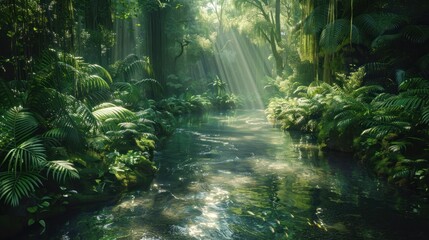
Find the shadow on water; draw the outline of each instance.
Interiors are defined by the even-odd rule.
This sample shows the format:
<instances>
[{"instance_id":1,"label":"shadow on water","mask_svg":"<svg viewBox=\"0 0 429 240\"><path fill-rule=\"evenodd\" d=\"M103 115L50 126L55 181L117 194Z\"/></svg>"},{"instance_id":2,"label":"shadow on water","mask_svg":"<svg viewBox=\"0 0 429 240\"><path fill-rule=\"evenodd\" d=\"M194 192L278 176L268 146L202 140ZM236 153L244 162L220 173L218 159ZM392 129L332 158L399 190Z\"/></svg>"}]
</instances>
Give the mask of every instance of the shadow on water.
<instances>
[{"instance_id":1,"label":"shadow on water","mask_svg":"<svg viewBox=\"0 0 429 240\"><path fill-rule=\"evenodd\" d=\"M53 235L52 239L421 239L429 233L428 205L426 200L419 201L400 196L357 165L349 155L329 153L325 156L319 152L311 137L295 133L281 133L266 123L263 112L249 111L234 114L212 115L185 121L155 158L160 171L150 190L131 192L120 202L113 206L107 206L98 211L83 213L70 220Z\"/></svg>"}]
</instances>

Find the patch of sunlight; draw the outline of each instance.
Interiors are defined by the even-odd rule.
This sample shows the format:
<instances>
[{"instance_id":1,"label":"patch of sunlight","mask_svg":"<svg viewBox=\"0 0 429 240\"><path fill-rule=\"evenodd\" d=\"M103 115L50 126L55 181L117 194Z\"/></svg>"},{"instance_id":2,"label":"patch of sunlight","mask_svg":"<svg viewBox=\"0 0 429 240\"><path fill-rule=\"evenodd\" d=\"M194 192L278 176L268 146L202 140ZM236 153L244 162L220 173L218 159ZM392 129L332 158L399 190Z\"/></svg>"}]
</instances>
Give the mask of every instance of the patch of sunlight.
<instances>
[{"instance_id":1,"label":"patch of sunlight","mask_svg":"<svg viewBox=\"0 0 429 240\"><path fill-rule=\"evenodd\" d=\"M241 188L247 186L252 186L257 184L256 180L250 176L246 176L234 174L234 176L233 177L229 175L223 174L218 174L220 175L216 175L210 176L209 182L214 183L214 184L218 183L222 183L222 184L227 186L227 188Z\"/></svg>"},{"instance_id":2,"label":"patch of sunlight","mask_svg":"<svg viewBox=\"0 0 429 240\"><path fill-rule=\"evenodd\" d=\"M253 168L254 170L260 173L268 172L272 172L272 171L284 173L297 171L296 170L289 162L283 161L277 161L273 162L272 160L266 159L258 159L252 163L254 164Z\"/></svg>"},{"instance_id":3,"label":"patch of sunlight","mask_svg":"<svg viewBox=\"0 0 429 240\"><path fill-rule=\"evenodd\" d=\"M185 228L187 231L187 235L199 239L203 239L212 236L213 231L217 233L221 231L224 233L228 227L222 216L225 209L220 205L229 199L229 192L219 187L215 187L208 192L202 195L200 195L202 199L201 198L202 207L200 207L201 214L193 219L191 221ZM228 234L229 238L232 234L231 232Z\"/></svg>"},{"instance_id":4,"label":"patch of sunlight","mask_svg":"<svg viewBox=\"0 0 429 240\"><path fill-rule=\"evenodd\" d=\"M120 203L113 207L112 211L115 212L117 212L127 210L134 211L135 207L140 206L148 207L152 207L153 205L153 201L150 201L146 199L142 199L138 198L137 201L134 195L131 195L127 198L129 199L124 200Z\"/></svg>"}]
</instances>

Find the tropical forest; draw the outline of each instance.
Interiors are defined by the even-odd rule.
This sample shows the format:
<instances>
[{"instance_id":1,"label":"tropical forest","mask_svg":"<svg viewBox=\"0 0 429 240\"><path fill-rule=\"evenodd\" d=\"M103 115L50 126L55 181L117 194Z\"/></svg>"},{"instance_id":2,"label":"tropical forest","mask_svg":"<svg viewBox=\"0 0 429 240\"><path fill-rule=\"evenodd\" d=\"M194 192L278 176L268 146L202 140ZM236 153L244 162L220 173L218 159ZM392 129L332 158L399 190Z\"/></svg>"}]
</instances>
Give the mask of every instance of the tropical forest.
<instances>
[{"instance_id":1,"label":"tropical forest","mask_svg":"<svg viewBox=\"0 0 429 240\"><path fill-rule=\"evenodd\" d=\"M253 240L276 239L311 240L416 240L429 238L429 3L425 0L0 0L0 230L0 239L97 240L171 240Z\"/></svg>"}]
</instances>

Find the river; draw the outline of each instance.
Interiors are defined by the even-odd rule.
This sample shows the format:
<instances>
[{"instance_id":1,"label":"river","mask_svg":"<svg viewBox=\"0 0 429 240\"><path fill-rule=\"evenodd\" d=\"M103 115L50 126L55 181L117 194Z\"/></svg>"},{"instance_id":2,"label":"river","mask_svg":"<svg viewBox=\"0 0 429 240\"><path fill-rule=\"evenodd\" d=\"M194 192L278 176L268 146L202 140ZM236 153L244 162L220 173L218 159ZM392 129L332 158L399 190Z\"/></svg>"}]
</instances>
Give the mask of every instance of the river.
<instances>
[{"instance_id":1,"label":"river","mask_svg":"<svg viewBox=\"0 0 429 240\"><path fill-rule=\"evenodd\" d=\"M155 157L159 172L149 191L132 191L116 204L74 216L55 231L50 231L53 239L238 239L399 239L425 239L429 234L428 199L406 196L379 180L357 164L351 156L337 153L320 153L311 137L295 133L284 133L272 127L265 119L263 112L254 110L225 114L214 114L185 120Z\"/></svg>"}]
</instances>

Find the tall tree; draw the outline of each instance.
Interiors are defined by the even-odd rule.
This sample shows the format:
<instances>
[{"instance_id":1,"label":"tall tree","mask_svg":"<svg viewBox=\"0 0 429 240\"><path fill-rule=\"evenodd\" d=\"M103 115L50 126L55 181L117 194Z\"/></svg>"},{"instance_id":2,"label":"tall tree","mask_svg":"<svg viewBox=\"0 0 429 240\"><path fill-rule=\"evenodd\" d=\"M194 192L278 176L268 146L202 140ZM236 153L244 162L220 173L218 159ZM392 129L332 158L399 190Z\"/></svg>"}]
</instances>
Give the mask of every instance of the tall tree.
<instances>
[{"instance_id":1,"label":"tall tree","mask_svg":"<svg viewBox=\"0 0 429 240\"><path fill-rule=\"evenodd\" d=\"M255 29L262 38L270 45L273 57L275 61L276 73L279 77L282 75L284 68L284 60L282 55L283 47L284 47L282 35L281 9L282 5L280 0L234 0L235 5L242 10L242 15L246 11L251 10L246 14L248 17L247 21L252 21L254 25ZM255 15L257 16L255 19Z\"/></svg>"}]
</instances>

